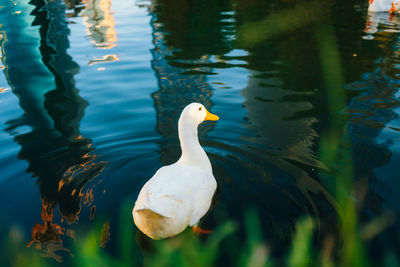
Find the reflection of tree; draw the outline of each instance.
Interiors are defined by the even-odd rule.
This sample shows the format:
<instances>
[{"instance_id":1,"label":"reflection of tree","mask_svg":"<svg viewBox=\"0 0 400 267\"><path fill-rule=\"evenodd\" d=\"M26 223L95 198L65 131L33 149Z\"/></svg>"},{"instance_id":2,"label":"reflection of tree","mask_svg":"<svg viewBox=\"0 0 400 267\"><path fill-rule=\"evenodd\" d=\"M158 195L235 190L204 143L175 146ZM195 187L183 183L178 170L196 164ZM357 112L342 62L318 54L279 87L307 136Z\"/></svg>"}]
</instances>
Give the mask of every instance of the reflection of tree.
<instances>
[{"instance_id":1,"label":"reflection of tree","mask_svg":"<svg viewBox=\"0 0 400 267\"><path fill-rule=\"evenodd\" d=\"M217 1L207 0L197 0L193 1L183 0L168 0L166 1L156 1L152 9L153 13L153 24L158 25L164 34L164 43L170 48L170 52L175 58L186 59L198 59L205 55L215 55L227 53L232 47L232 41L229 37L233 30L233 24L229 21L224 21L225 18L230 18L223 12L231 11L230 0Z\"/></svg>"},{"instance_id":2,"label":"reflection of tree","mask_svg":"<svg viewBox=\"0 0 400 267\"><path fill-rule=\"evenodd\" d=\"M54 209L57 204L61 215L69 222L76 221L81 209L81 200L84 195L83 188L86 183L98 175L104 167L105 162L92 163L96 156L89 154L93 150L90 139L82 137L79 130L79 123L83 116L87 101L81 98L75 86L74 75L79 72L79 67L67 53L69 42L67 38L69 31L65 13L65 4L61 1L32 0L30 4L36 6L32 13L35 19L32 24L39 26L40 40L40 55L35 52L38 40L24 33L31 30L24 20L16 20L4 25L9 38L5 46L5 55L6 75L14 93L18 96L20 105L25 114L18 119L9 121L7 131L15 135L15 141L19 143L21 147L18 157L25 160L30 164L28 170L34 177L38 177L38 185L43 205L41 214L43 225L38 223L33 227L31 244L42 250L48 255L60 260L59 256L54 253L58 250L64 250L60 236L63 232L62 228L54 222ZM22 126L29 126L32 131L18 135L17 130ZM45 69L40 62L40 57L45 66ZM13 49L20 46L25 49ZM85 192L91 196L91 190Z\"/></svg>"},{"instance_id":3,"label":"reflection of tree","mask_svg":"<svg viewBox=\"0 0 400 267\"><path fill-rule=\"evenodd\" d=\"M250 138L253 143L260 143L266 146L269 151L282 158L296 161L314 167L321 167L323 163L319 163L313 150L314 140L318 135L312 126L317 120L312 101L318 78L310 78L318 73L319 63L318 59L315 55L315 49L307 36L308 31L298 33L294 31L290 37L286 31L281 33L284 38L277 38L273 40L264 40L261 34L260 41L248 47L244 47L249 53L246 59L251 70L247 86L241 93L245 98L244 106L248 112L247 116L248 122L244 126L253 130L257 135ZM249 2L235 1L235 17L239 28L246 26L250 23L259 23L261 30L264 24L266 29L270 25L265 25L265 20L272 14L278 16L286 7L293 8L289 3L282 3L282 1L264 1L256 0ZM303 15L294 13L293 17Z\"/></svg>"},{"instance_id":4,"label":"reflection of tree","mask_svg":"<svg viewBox=\"0 0 400 267\"><path fill-rule=\"evenodd\" d=\"M274 153L284 158L294 160L315 167L323 165L315 158L315 154L312 149L314 138L318 136L312 126L316 121L316 117L299 116L296 114L310 110L313 107L311 103L301 99L308 96L305 94L296 94L292 91L283 89L284 83L277 77L266 75L261 72L252 71L248 82L248 86L243 91L243 95L246 99L244 104L248 112L247 117L249 122L246 126L255 130L259 135L250 139L252 142L265 144Z\"/></svg>"},{"instance_id":5,"label":"reflection of tree","mask_svg":"<svg viewBox=\"0 0 400 267\"><path fill-rule=\"evenodd\" d=\"M319 88L320 80L316 77L320 67L318 59L315 55L315 50L306 30L292 33L281 32L282 38L277 37L273 40L263 40L248 47L243 48L249 52L246 60L250 69L249 79L246 87L241 91L245 99L243 104L247 111L246 122L243 126L253 131L255 135L244 138L254 144L260 144L266 149L265 158L267 164L273 164L272 169L276 168L280 174L271 178L271 186L280 188L256 199L259 206L266 211L264 220L273 226L273 232L287 235L287 225L294 223L301 215L313 213L319 219L332 217L333 209L337 209L337 204L331 195L312 175L312 169L326 167L318 159L315 150L315 142L318 136L314 125L317 121L318 112L312 102L315 93L314 88ZM277 15L283 10L281 5L277 5L276 1L257 1L245 2L235 1L235 17L239 27L265 20L271 14ZM279 200L279 213L271 203Z\"/></svg>"},{"instance_id":6,"label":"reflection of tree","mask_svg":"<svg viewBox=\"0 0 400 267\"><path fill-rule=\"evenodd\" d=\"M210 85L206 81L206 74L210 74L210 69L207 65L210 61L209 55L220 53L228 49L225 42L221 39L223 35L220 28L214 27L221 18L221 13L224 9L224 4L219 3L213 6L210 1L197 1L193 3L183 0L173 1L156 1L151 8L154 48L152 52L153 56L152 66L158 78L159 90L152 94L157 114L157 131L167 138L177 138L177 120L183 107L192 102L200 102L210 109L212 105L210 100L212 92ZM178 151L178 141L173 144L169 140L167 144L162 144L161 161L165 163L171 163L177 157L171 157L171 152ZM200 136L204 135L209 129L200 128L199 132ZM213 8L209 9L199 9L202 5Z\"/></svg>"}]
</instances>

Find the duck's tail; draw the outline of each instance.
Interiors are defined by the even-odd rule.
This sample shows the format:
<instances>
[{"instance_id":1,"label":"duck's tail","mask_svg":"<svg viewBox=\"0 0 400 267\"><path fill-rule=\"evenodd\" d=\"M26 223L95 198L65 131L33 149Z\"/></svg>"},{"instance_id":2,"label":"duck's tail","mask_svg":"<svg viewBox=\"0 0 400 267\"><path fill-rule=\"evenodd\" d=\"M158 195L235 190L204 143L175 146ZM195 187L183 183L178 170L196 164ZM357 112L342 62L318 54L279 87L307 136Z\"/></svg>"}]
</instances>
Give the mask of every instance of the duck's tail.
<instances>
[{"instance_id":1,"label":"duck's tail","mask_svg":"<svg viewBox=\"0 0 400 267\"><path fill-rule=\"evenodd\" d=\"M186 228L187 224L173 218L167 217L153 211L149 209L142 209L136 210L134 209L132 213L134 221L137 227L146 235L153 239L159 240L160 239L171 237L181 232Z\"/></svg>"}]
</instances>

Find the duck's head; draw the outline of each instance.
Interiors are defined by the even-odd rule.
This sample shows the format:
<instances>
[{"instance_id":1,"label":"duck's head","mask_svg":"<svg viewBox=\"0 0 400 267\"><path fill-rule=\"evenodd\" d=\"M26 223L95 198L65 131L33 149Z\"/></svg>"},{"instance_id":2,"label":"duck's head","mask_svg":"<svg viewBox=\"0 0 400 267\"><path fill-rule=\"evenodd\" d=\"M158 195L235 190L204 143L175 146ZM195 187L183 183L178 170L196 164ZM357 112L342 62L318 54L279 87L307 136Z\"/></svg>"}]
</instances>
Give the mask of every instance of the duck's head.
<instances>
[{"instance_id":1,"label":"duck's head","mask_svg":"<svg viewBox=\"0 0 400 267\"><path fill-rule=\"evenodd\" d=\"M188 122L195 122L196 125L198 125L202 122L206 120L209 120L214 121L219 120L219 117L209 112L202 104L198 103L191 103L184 108L179 119Z\"/></svg>"}]
</instances>

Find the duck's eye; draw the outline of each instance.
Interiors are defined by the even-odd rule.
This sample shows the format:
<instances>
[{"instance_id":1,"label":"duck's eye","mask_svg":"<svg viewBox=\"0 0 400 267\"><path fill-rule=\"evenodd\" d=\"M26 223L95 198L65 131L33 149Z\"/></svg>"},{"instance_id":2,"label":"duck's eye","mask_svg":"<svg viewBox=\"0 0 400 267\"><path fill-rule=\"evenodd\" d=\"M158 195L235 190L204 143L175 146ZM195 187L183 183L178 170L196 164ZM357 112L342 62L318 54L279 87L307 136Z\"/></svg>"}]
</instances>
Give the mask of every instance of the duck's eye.
<instances>
[{"instance_id":1,"label":"duck's eye","mask_svg":"<svg viewBox=\"0 0 400 267\"><path fill-rule=\"evenodd\" d=\"M200 108L197 110L201 111L202 109L202 107L198 107Z\"/></svg>"}]
</instances>

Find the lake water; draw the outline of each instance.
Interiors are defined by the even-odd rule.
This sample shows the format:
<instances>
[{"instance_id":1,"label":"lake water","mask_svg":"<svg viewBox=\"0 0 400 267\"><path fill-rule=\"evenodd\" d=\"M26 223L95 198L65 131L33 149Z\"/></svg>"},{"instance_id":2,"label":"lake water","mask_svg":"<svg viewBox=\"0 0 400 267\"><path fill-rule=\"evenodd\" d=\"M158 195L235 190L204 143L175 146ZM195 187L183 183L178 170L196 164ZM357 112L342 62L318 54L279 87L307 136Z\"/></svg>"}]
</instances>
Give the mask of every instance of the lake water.
<instances>
[{"instance_id":1,"label":"lake water","mask_svg":"<svg viewBox=\"0 0 400 267\"><path fill-rule=\"evenodd\" d=\"M210 158L218 185L212 208L200 225L212 229L227 219L239 222L239 236L243 237L242 218L248 209L256 208L263 227L263 234L275 255L283 254L289 244L297 220L307 214L317 218L319 235L338 233L338 209L333 186L336 175L345 165L344 160L351 158L351 174L347 179L355 186L347 194L356 203L361 223L389 213L394 218L400 216L400 178L398 168L400 161L399 87L400 83L400 17L387 14L367 14L367 1L337 1L322 15L307 5L294 8L293 15L287 12L293 8L292 1L198 1L52 0L3 0L0 4L0 108L0 204L2 237L17 228L24 244L59 261L68 261L69 252L80 232L107 221L110 238L104 245L112 254L115 249L122 205L132 208L140 189L159 167L175 162L180 154L176 123L183 106L195 101L202 103L213 113L221 117L219 121L202 123L199 130L200 141ZM395 220L371 241L370 249L374 257L380 258L388 251L400 251L400 224Z\"/></svg>"}]
</instances>

